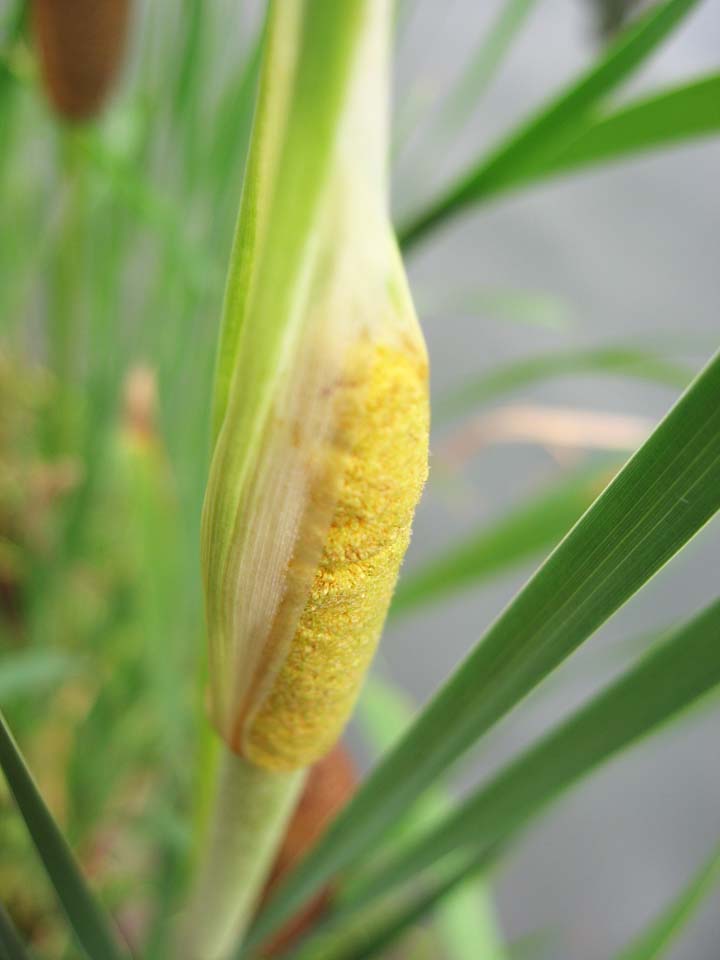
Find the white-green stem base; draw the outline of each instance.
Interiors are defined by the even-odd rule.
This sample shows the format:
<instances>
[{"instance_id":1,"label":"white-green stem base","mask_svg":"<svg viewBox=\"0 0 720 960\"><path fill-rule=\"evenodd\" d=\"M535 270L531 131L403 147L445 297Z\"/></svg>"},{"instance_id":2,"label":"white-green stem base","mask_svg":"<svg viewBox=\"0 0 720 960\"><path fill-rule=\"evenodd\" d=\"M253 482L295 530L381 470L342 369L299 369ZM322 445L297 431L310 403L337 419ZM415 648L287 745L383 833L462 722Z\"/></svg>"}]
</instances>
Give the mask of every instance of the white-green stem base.
<instances>
[{"instance_id":1,"label":"white-green stem base","mask_svg":"<svg viewBox=\"0 0 720 960\"><path fill-rule=\"evenodd\" d=\"M194 893L181 926L177 955L182 960L224 960L236 950L253 912L305 779L305 770L283 773L271 772L255 766L232 753L223 745L218 771L218 786L206 849L203 855Z\"/></svg>"}]
</instances>

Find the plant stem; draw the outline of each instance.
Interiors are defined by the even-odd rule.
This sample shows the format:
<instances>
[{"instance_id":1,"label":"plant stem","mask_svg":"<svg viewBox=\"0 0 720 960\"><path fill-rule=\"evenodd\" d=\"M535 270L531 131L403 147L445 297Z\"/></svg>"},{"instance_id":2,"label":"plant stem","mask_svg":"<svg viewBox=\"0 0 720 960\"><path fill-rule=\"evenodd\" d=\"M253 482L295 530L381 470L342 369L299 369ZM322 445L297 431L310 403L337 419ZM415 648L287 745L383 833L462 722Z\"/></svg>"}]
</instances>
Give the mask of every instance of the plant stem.
<instances>
[{"instance_id":1,"label":"plant stem","mask_svg":"<svg viewBox=\"0 0 720 960\"><path fill-rule=\"evenodd\" d=\"M215 806L204 860L201 866L194 894L182 928L178 951L181 960L222 960L237 943L250 919L305 778L305 771L275 772L256 767L229 751L223 743L219 763Z\"/></svg>"},{"instance_id":2,"label":"plant stem","mask_svg":"<svg viewBox=\"0 0 720 960\"><path fill-rule=\"evenodd\" d=\"M85 186L76 132L62 127L59 132L61 177L63 201L61 232L50 274L50 298L48 324L50 366L57 380L58 395L53 412L50 438L50 449L53 454L66 453L71 446L72 436L72 394L77 366L76 357L79 347L79 332L82 325L84 268Z\"/></svg>"}]
</instances>

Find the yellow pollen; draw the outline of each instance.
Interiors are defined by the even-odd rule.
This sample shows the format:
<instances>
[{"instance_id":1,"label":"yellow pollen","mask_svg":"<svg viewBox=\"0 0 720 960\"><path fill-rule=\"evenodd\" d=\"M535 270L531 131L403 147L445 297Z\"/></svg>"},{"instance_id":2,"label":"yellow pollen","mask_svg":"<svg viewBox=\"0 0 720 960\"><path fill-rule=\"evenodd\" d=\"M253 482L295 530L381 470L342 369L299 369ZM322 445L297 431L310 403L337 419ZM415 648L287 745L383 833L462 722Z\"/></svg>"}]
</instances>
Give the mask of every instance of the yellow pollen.
<instances>
[{"instance_id":1,"label":"yellow pollen","mask_svg":"<svg viewBox=\"0 0 720 960\"><path fill-rule=\"evenodd\" d=\"M334 513L318 569L287 654L269 691L241 734L240 751L253 763L270 769L285 770L308 765L327 753L339 736L354 705L367 668L374 654L410 535L412 516L426 478L429 421L426 360L415 347L399 348L373 345L370 359L360 367L364 374L343 384L350 402L343 402L333 443L342 451L343 472Z\"/></svg>"}]
</instances>

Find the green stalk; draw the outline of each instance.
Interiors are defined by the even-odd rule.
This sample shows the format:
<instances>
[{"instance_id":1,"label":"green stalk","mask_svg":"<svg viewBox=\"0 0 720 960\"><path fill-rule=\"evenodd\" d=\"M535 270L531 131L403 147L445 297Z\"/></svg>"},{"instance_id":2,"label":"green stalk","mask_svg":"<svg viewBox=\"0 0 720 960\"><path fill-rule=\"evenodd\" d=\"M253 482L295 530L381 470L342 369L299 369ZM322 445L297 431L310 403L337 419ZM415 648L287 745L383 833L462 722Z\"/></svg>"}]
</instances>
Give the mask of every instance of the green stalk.
<instances>
[{"instance_id":1,"label":"green stalk","mask_svg":"<svg viewBox=\"0 0 720 960\"><path fill-rule=\"evenodd\" d=\"M64 197L60 235L50 274L48 329L49 360L51 369L57 380L58 397L52 418L49 440L50 451L54 454L67 452L71 445L72 435L72 394L77 366L75 361L79 342L79 332L82 325L84 269L85 186L77 132L68 128L60 128L60 148L61 180Z\"/></svg>"},{"instance_id":2,"label":"green stalk","mask_svg":"<svg viewBox=\"0 0 720 960\"><path fill-rule=\"evenodd\" d=\"M182 927L178 948L179 960L222 960L236 946L253 913L277 849L304 782L306 771L273 772L254 766L231 752L222 744L215 806L204 860L201 865L194 893Z\"/></svg>"}]
</instances>

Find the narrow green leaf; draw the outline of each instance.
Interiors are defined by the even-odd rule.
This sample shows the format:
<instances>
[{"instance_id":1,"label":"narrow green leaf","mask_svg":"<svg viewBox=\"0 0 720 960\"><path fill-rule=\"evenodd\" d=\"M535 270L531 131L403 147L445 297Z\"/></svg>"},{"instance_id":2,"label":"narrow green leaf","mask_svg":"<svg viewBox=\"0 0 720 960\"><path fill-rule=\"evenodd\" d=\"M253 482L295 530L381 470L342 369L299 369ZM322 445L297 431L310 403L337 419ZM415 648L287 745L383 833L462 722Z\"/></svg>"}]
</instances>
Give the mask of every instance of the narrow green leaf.
<instances>
[{"instance_id":1,"label":"narrow green leaf","mask_svg":"<svg viewBox=\"0 0 720 960\"><path fill-rule=\"evenodd\" d=\"M0 960L30 960L30 955L24 946L14 926L10 917L0 901Z\"/></svg>"},{"instance_id":2,"label":"narrow green leaf","mask_svg":"<svg viewBox=\"0 0 720 960\"><path fill-rule=\"evenodd\" d=\"M344 913L369 903L401 884L419 876L423 870L435 865L450 853L462 851L466 855L479 854L505 842L555 798L615 754L663 724L720 684L720 599L666 640L656 645L638 664L502 770L490 783L475 790L455 811L366 878L363 888L354 890L354 901L343 905Z\"/></svg>"},{"instance_id":3,"label":"narrow green leaf","mask_svg":"<svg viewBox=\"0 0 720 960\"><path fill-rule=\"evenodd\" d=\"M447 552L437 555L425 565L401 578L392 603L391 616L401 616L501 573L551 547L560 540L593 501L610 475L609 465L602 469L585 468L561 479L538 495L527 499L501 519L449 548Z\"/></svg>"},{"instance_id":4,"label":"narrow green leaf","mask_svg":"<svg viewBox=\"0 0 720 960\"><path fill-rule=\"evenodd\" d=\"M666 0L625 31L584 74L506 138L500 145L425 210L398 229L401 242L406 249L415 243L432 228L469 205L496 194L517 181L531 177L538 162L542 166L553 149L559 150L584 127L589 112L598 102L632 74L697 4L698 0Z\"/></svg>"},{"instance_id":5,"label":"narrow green leaf","mask_svg":"<svg viewBox=\"0 0 720 960\"><path fill-rule=\"evenodd\" d=\"M127 955L120 947L111 929L111 923L86 885L79 867L62 834L44 803L15 743L2 715L0 713L0 765L46 871L80 946L90 960L123 960Z\"/></svg>"},{"instance_id":6,"label":"narrow green leaf","mask_svg":"<svg viewBox=\"0 0 720 960\"><path fill-rule=\"evenodd\" d=\"M488 631L463 664L438 693L397 747L389 752L321 841L271 902L256 923L254 937L263 938L329 878L373 846L401 813L441 774L619 608L704 526L720 506L720 358L717 354L669 414Z\"/></svg>"},{"instance_id":7,"label":"narrow green leaf","mask_svg":"<svg viewBox=\"0 0 720 960\"><path fill-rule=\"evenodd\" d=\"M720 880L720 846L712 854L701 867L678 897L666 907L662 914L625 949L617 955L616 960L659 960L683 931L686 925L692 918L707 896L717 885Z\"/></svg>"},{"instance_id":8,"label":"narrow green leaf","mask_svg":"<svg viewBox=\"0 0 720 960\"><path fill-rule=\"evenodd\" d=\"M685 387L691 378L691 372L682 364L664 357L655 350L644 347L625 345L612 345L586 349L575 349L543 354L496 367L490 372L470 380L440 398L434 407L433 414L436 423L467 413L471 408L498 398L518 389L555 377L577 375L583 373L615 374L675 387Z\"/></svg>"},{"instance_id":9,"label":"narrow green leaf","mask_svg":"<svg viewBox=\"0 0 720 960\"><path fill-rule=\"evenodd\" d=\"M558 150L556 146L537 158L531 167L520 171L503 185L504 189L510 186L514 188L550 177L625 158L630 155L720 133L720 74L716 73L651 95L625 105L607 115L588 119L578 133Z\"/></svg>"},{"instance_id":10,"label":"narrow green leaf","mask_svg":"<svg viewBox=\"0 0 720 960\"><path fill-rule=\"evenodd\" d=\"M623 158L628 155L720 132L720 72L653 95L625 105L616 111L593 121L572 141L533 172L533 180Z\"/></svg>"}]
</instances>

